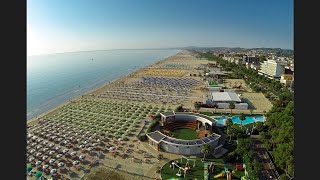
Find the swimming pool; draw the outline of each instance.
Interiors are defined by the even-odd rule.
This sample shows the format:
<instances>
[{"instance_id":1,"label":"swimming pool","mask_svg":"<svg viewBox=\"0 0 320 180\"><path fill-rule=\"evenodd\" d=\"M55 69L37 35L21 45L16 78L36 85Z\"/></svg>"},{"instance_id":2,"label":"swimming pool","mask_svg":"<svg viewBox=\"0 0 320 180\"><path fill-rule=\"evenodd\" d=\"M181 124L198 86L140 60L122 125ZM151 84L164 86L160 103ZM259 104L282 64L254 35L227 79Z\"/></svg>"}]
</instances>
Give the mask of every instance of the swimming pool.
<instances>
[{"instance_id":1,"label":"swimming pool","mask_svg":"<svg viewBox=\"0 0 320 180\"><path fill-rule=\"evenodd\" d=\"M263 122L265 121L265 117L260 115L256 115L254 116L246 116L246 118L242 123L244 125L249 124L255 122ZM218 117L214 117L214 118L217 122L218 125L225 125L226 120L230 117L226 116L216 116ZM241 124L241 120L240 121L239 116L233 116L232 118L232 122L236 124Z\"/></svg>"}]
</instances>

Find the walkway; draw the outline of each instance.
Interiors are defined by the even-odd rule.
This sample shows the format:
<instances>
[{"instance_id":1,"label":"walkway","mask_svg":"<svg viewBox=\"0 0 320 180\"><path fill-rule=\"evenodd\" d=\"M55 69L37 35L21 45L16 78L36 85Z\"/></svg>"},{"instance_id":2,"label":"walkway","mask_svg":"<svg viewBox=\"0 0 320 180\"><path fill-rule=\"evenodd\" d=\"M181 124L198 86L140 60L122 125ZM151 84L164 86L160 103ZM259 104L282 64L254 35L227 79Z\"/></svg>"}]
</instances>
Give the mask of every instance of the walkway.
<instances>
[{"instance_id":1,"label":"walkway","mask_svg":"<svg viewBox=\"0 0 320 180\"><path fill-rule=\"evenodd\" d=\"M253 135L249 138L252 138L254 142L253 144L253 148L255 157L258 161L260 163L263 165L261 173L259 175L259 179L262 180L277 179L277 172L265 149L264 150L262 142L258 139L258 136L253 136ZM271 176L272 178L269 177Z\"/></svg>"},{"instance_id":2,"label":"walkway","mask_svg":"<svg viewBox=\"0 0 320 180\"><path fill-rule=\"evenodd\" d=\"M159 155L157 154L161 154L163 155L163 159L152 165L149 169L145 174L145 176L152 178L155 178L160 177L160 174L157 174L156 171L157 169L162 167L163 165L171 160L181 158L181 155L178 155L165 152L159 151L157 151L150 146L147 142L141 142L141 144L145 149L146 151L156 157Z\"/></svg>"},{"instance_id":3,"label":"walkway","mask_svg":"<svg viewBox=\"0 0 320 180\"><path fill-rule=\"evenodd\" d=\"M204 180L208 180L208 167L209 163L205 162L207 163L204 163Z\"/></svg>"}]
</instances>

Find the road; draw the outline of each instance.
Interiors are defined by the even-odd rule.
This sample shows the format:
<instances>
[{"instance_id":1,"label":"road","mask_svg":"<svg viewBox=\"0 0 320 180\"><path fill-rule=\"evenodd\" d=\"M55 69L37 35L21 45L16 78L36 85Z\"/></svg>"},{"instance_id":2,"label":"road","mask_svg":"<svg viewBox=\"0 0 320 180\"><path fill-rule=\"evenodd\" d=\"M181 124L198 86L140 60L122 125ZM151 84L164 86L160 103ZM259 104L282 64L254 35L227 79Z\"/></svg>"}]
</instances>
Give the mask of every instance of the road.
<instances>
[{"instance_id":1,"label":"road","mask_svg":"<svg viewBox=\"0 0 320 180\"><path fill-rule=\"evenodd\" d=\"M259 180L263 180L272 179L275 180L277 176L276 175L276 171L273 166L271 160L270 160L266 150L263 148L263 144L262 143L258 138L258 136L253 136L252 134L251 138L253 139L253 148L255 157L258 161L258 162L262 163L262 170L260 174L259 175ZM271 178L270 177L271 175Z\"/></svg>"}]
</instances>

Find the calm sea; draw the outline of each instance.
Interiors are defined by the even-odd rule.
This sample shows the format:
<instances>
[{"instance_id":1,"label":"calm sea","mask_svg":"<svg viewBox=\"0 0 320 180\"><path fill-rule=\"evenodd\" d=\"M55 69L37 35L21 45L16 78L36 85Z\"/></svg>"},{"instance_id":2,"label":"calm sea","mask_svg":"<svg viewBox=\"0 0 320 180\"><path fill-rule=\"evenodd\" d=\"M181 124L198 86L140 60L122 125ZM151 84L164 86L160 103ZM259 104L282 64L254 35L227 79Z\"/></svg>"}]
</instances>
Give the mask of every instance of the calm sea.
<instances>
[{"instance_id":1,"label":"calm sea","mask_svg":"<svg viewBox=\"0 0 320 180\"><path fill-rule=\"evenodd\" d=\"M59 105L75 97L83 94L88 91L126 75L140 68L154 63L157 61L164 59L177 53L182 50L176 49L161 49L157 50L113 50L99 51L81 52L54 54L47 55L31 56L27 56L27 119L30 119Z\"/></svg>"}]
</instances>

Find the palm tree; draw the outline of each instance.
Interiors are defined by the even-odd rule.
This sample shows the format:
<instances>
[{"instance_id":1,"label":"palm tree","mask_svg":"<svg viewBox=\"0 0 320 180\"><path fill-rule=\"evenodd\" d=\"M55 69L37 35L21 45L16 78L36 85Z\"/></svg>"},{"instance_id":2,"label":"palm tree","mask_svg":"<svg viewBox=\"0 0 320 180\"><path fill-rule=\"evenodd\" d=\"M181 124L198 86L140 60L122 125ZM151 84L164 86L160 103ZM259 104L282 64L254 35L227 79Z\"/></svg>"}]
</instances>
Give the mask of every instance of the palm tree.
<instances>
[{"instance_id":1,"label":"palm tree","mask_svg":"<svg viewBox=\"0 0 320 180\"><path fill-rule=\"evenodd\" d=\"M232 109L236 108L235 107L235 104L232 102L230 102L229 105L230 111L231 109L231 115L232 113Z\"/></svg>"},{"instance_id":2,"label":"palm tree","mask_svg":"<svg viewBox=\"0 0 320 180\"><path fill-rule=\"evenodd\" d=\"M230 118L228 118L226 122L227 132L227 133L230 137L229 142L231 141L231 134L229 133L231 133L230 130L230 129L233 124L232 119Z\"/></svg>"},{"instance_id":3,"label":"palm tree","mask_svg":"<svg viewBox=\"0 0 320 180\"><path fill-rule=\"evenodd\" d=\"M201 104L197 102L196 103L195 101L194 106L197 111L198 112L201 107Z\"/></svg>"},{"instance_id":4,"label":"palm tree","mask_svg":"<svg viewBox=\"0 0 320 180\"><path fill-rule=\"evenodd\" d=\"M243 122L246 118L247 117L243 114L245 113L241 113L239 117L239 118L241 122L241 130L242 128L242 124Z\"/></svg>"},{"instance_id":5,"label":"palm tree","mask_svg":"<svg viewBox=\"0 0 320 180\"><path fill-rule=\"evenodd\" d=\"M204 155L203 159L200 161L204 162L205 160L205 154L209 152L210 148L210 144L204 144L202 147L201 151Z\"/></svg>"}]
</instances>

